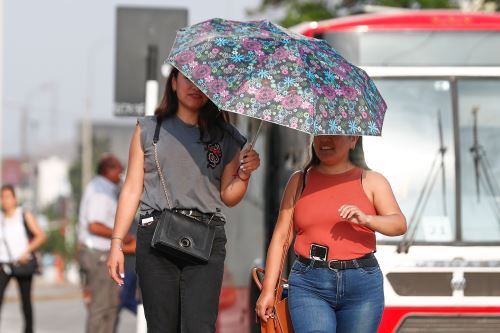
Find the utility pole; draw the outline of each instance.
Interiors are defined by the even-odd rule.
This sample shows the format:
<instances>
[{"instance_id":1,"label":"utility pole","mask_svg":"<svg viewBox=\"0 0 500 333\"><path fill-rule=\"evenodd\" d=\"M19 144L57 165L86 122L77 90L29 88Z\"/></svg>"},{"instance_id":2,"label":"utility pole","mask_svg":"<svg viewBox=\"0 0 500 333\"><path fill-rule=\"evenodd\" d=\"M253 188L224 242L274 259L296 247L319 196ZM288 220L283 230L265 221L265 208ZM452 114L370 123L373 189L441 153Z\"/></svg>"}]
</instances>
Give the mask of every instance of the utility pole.
<instances>
[{"instance_id":1,"label":"utility pole","mask_svg":"<svg viewBox=\"0 0 500 333\"><path fill-rule=\"evenodd\" d=\"M92 52L90 52L88 56L87 69L87 88L85 102L85 113L83 118L81 131L82 139L82 158L81 156L82 164L82 178L81 185L83 190L92 177L92 165L93 145L92 139L93 135L92 130L91 116L92 112L91 94L93 80L92 69Z\"/></svg>"},{"instance_id":2,"label":"utility pole","mask_svg":"<svg viewBox=\"0 0 500 333\"><path fill-rule=\"evenodd\" d=\"M81 133L82 149L82 179L81 184L83 189L90 180L92 176L92 157L93 153L92 140L93 133L92 135L91 112L91 105L90 98L88 95L85 102L85 114L82 123Z\"/></svg>"},{"instance_id":3,"label":"utility pole","mask_svg":"<svg viewBox=\"0 0 500 333\"><path fill-rule=\"evenodd\" d=\"M87 85L85 101L84 116L82 121L81 134L82 149L81 152L82 174L81 186L83 190L88 182L91 180L93 163L93 142L92 113L93 104L92 104L94 77L94 59L98 50L109 42L106 40L99 40L92 44L88 53L87 62Z\"/></svg>"}]
</instances>

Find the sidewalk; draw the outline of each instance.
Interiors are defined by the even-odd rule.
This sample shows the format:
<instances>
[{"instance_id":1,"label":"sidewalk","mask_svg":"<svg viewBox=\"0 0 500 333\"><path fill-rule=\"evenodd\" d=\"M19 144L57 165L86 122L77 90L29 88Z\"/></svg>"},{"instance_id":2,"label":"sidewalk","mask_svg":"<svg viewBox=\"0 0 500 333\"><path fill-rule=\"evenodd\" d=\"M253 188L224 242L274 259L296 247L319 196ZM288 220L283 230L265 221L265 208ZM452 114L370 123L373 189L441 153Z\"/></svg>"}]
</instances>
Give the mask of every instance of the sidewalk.
<instances>
[{"instance_id":1,"label":"sidewalk","mask_svg":"<svg viewBox=\"0 0 500 333\"><path fill-rule=\"evenodd\" d=\"M45 281L38 275L35 279L33 287L33 303L35 323L35 331L38 333L84 333L86 313L79 286L68 282L60 283L49 283ZM20 303L18 295L18 287L16 282L11 280L5 294L5 301L2 307L0 326L0 332L20 332L23 321L20 309ZM117 333L132 333L136 332L136 317L127 311L121 311Z\"/></svg>"},{"instance_id":2,"label":"sidewalk","mask_svg":"<svg viewBox=\"0 0 500 333\"><path fill-rule=\"evenodd\" d=\"M59 300L70 299L81 299L81 290L79 286L68 282L57 283L44 281L41 277L35 276L33 285L32 287L33 301ZM18 286L14 279L11 279L5 293L4 302L19 302L19 297Z\"/></svg>"}]
</instances>

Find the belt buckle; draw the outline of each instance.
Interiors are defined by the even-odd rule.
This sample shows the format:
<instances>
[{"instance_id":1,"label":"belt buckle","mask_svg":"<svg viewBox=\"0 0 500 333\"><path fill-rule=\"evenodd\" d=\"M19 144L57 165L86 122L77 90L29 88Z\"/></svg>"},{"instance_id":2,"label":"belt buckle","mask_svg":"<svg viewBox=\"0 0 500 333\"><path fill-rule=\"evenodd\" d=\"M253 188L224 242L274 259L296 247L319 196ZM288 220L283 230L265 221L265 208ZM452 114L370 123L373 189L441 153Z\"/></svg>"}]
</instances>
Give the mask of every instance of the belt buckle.
<instances>
[{"instance_id":1,"label":"belt buckle","mask_svg":"<svg viewBox=\"0 0 500 333\"><path fill-rule=\"evenodd\" d=\"M193 217L194 219L193 213L193 209L176 209L176 211L180 214L190 217Z\"/></svg>"}]
</instances>

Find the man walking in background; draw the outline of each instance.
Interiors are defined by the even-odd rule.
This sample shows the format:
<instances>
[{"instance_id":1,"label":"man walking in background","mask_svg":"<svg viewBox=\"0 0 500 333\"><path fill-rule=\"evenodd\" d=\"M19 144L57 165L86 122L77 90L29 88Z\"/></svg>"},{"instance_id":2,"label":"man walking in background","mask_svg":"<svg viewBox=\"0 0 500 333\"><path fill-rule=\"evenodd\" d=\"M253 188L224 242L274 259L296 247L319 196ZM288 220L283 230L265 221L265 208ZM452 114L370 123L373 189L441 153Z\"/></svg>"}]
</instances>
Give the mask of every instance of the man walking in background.
<instances>
[{"instance_id":1,"label":"man walking in background","mask_svg":"<svg viewBox=\"0 0 500 333\"><path fill-rule=\"evenodd\" d=\"M115 156L108 154L100 159L97 170L98 175L91 180L85 190L81 202L79 216L79 258L84 296L84 300L87 306L87 312L86 332L99 333L110 333L114 332L119 302L119 288L109 276L106 264L115 215L118 197L120 177L123 170L121 163ZM124 240L124 245L135 247L135 237L128 235Z\"/></svg>"}]
</instances>

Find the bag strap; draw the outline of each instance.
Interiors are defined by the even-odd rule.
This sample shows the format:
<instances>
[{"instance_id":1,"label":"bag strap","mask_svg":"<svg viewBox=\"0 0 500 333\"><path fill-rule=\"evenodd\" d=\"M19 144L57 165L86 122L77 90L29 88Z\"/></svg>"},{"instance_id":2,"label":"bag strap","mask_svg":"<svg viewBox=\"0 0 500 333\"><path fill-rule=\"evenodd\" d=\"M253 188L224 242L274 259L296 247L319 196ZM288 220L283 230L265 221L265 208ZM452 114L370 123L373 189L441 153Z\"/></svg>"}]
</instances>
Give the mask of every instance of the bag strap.
<instances>
[{"instance_id":1,"label":"bag strap","mask_svg":"<svg viewBox=\"0 0 500 333\"><path fill-rule=\"evenodd\" d=\"M157 117L156 126L153 140L153 144L156 144L159 140L159 135L161 127L162 120Z\"/></svg>"},{"instance_id":2,"label":"bag strap","mask_svg":"<svg viewBox=\"0 0 500 333\"><path fill-rule=\"evenodd\" d=\"M29 228L28 223L26 217L26 211L24 210L22 210L22 213L23 225L25 229L26 234L28 239L28 241L30 241L34 238L34 234L33 233Z\"/></svg>"},{"instance_id":3,"label":"bag strap","mask_svg":"<svg viewBox=\"0 0 500 333\"><path fill-rule=\"evenodd\" d=\"M279 274L275 291L276 289L275 305L281 300L282 288L279 288L281 281L283 273L284 268L284 264L286 260L289 247L289 242L293 229L295 208L296 204L302 193L304 187L305 181L305 175L306 175L304 171L300 171L300 177L297 186L294 199L293 206L292 214L290 218L290 221L287 236L285 243L283 247L283 252L281 261Z\"/></svg>"},{"instance_id":4,"label":"bag strap","mask_svg":"<svg viewBox=\"0 0 500 333\"><path fill-rule=\"evenodd\" d=\"M154 156L158 174L161 182L168 206L169 209L172 210L172 204L169 196L168 193L165 180L159 164L157 148L159 139L159 135L161 127L161 124L162 120L158 117L157 116L156 126L153 141L154 152Z\"/></svg>"}]
</instances>

